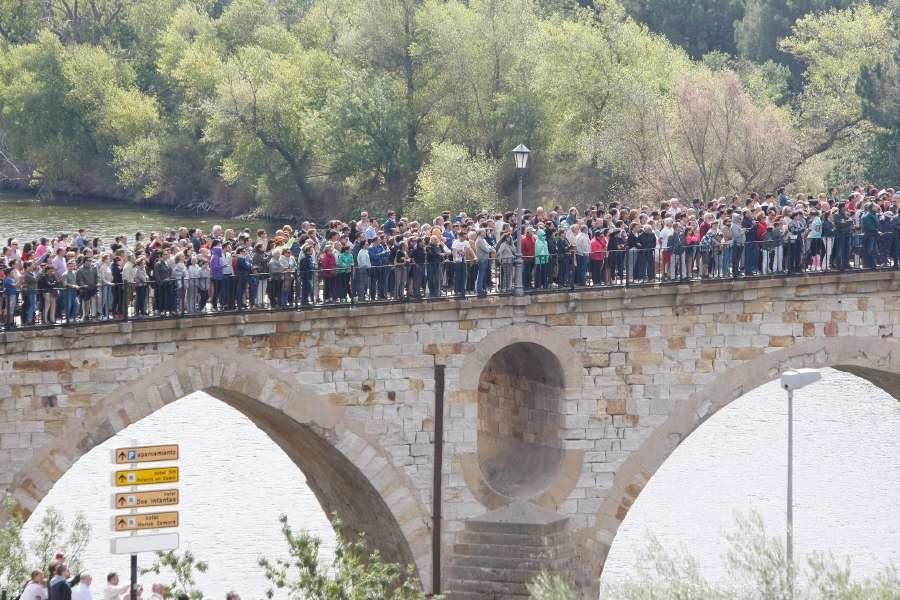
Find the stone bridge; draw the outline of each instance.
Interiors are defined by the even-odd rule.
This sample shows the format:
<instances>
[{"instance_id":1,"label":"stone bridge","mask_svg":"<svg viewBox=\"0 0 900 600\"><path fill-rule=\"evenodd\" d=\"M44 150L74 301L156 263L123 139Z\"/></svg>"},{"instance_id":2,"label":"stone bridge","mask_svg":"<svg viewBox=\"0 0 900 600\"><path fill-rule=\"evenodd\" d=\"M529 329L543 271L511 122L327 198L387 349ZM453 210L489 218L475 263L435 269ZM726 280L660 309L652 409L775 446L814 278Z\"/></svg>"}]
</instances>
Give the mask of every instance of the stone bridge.
<instances>
[{"instance_id":1,"label":"stone bridge","mask_svg":"<svg viewBox=\"0 0 900 600\"><path fill-rule=\"evenodd\" d=\"M722 407L790 367L833 367L857 373L900 398L900 276L893 272L816 276L567 293L290 312L222 315L11 332L0 336L0 489L9 490L26 513L34 509L58 478L86 452L122 429L191 392L202 390L238 409L263 430L300 466L326 513L339 515L348 528L362 530L388 558L413 565L426 590L439 583L454 598L519 598L525 581L542 567L567 572L587 598L595 599L604 560L627 510L661 464L686 436ZM442 454L439 473L434 472L436 449Z\"/></svg>"}]
</instances>

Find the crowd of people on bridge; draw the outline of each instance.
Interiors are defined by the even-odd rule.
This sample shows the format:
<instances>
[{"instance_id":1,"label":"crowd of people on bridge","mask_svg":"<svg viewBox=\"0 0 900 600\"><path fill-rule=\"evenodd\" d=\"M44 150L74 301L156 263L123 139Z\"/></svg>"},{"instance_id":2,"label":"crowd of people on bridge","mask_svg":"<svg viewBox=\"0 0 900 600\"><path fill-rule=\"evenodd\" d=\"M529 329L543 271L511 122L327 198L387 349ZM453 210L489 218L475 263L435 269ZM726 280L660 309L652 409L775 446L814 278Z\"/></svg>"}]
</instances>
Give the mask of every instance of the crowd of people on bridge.
<instances>
[{"instance_id":1,"label":"crowd of people on bridge","mask_svg":"<svg viewBox=\"0 0 900 600\"><path fill-rule=\"evenodd\" d=\"M381 216L362 211L356 220L329 220L324 227L307 221L270 231L214 227L208 232L189 226L101 239L86 231L36 234L30 240L7 239L0 258L2 285L0 320L4 327L69 324L83 321L192 315L206 312L300 308L325 305L511 293L517 285L526 291L636 285L701 279L730 278L900 267L900 191L866 185L841 196L836 188L814 196L801 193L789 197L783 188L762 196L758 193L684 202L676 197L652 206L625 201L597 203L580 211L578 207L523 210L472 215L447 211L421 222L390 211Z\"/></svg>"}]
</instances>

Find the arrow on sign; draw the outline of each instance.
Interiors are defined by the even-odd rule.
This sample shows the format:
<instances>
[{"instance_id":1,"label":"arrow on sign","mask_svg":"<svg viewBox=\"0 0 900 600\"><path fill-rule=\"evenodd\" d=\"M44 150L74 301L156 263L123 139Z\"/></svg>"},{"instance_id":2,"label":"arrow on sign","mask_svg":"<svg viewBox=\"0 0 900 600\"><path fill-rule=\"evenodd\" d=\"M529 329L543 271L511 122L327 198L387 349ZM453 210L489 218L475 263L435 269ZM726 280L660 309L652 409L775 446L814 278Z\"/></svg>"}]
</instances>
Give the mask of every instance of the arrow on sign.
<instances>
[{"instance_id":1,"label":"arrow on sign","mask_svg":"<svg viewBox=\"0 0 900 600\"><path fill-rule=\"evenodd\" d=\"M126 527L127 526L127 522L123 519L119 519L117 522L117 528L121 529Z\"/></svg>"},{"instance_id":2,"label":"arrow on sign","mask_svg":"<svg viewBox=\"0 0 900 600\"><path fill-rule=\"evenodd\" d=\"M125 504L125 502L126 502L124 497L120 497L118 503L121 506Z\"/></svg>"},{"instance_id":3,"label":"arrow on sign","mask_svg":"<svg viewBox=\"0 0 900 600\"><path fill-rule=\"evenodd\" d=\"M126 459L126 455L124 452L120 451L118 455L118 457L120 460L124 460Z\"/></svg>"},{"instance_id":4,"label":"arrow on sign","mask_svg":"<svg viewBox=\"0 0 900 600\"><path fill-rule=\"evenodd\" d=\"M120 473L118 480L121 483L125 483L127 480L127 478L125 474L124 473Z\"/></svg>"}]
</instances>

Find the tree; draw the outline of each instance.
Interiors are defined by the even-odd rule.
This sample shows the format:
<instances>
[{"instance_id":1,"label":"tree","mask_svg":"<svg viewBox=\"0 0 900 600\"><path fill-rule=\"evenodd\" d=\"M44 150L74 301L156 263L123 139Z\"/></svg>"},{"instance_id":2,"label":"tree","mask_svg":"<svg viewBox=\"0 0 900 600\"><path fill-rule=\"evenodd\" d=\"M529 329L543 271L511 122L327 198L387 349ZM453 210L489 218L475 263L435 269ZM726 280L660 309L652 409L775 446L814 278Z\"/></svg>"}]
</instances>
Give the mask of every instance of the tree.
<instances>
[{"instance_id":1,"label":"tree","mask_svg":"<svg viewBox=\"0 0 900 600\"><path fill-rule=\"evenodd\" d=\"M867 169L866 175L869 181L888 181L900 171L900 34L900 2L896 2L892 10L895 42L893 55L873 65L863 65L856 86L856 90L861 99L863 116L881 130L873 136L866 159Z\"/></svg>"},{"instance_id":2,"label":"tree","mask_svg":"<svg viewBox=\"0 0 900 600\"><path fill-rule=\"evenodd\" d=\"M84 45L66 47L50 33L42 32L35 43L12 46L3 53L0 62L0 126L5 133L10 149L15 156L34 165L37 180L49 190L64 189L106 195L122 192L111 165L115 152L143 138L153 136L158 123L157 103L134 87L134 73L130 68L99 47Z\"/></svg>"},{"instance_id":3,"label":"tree","mask_svg":"<svg viewBox=\"0 0 900 600\"><path fill-rule=\"evenodd\" d=\"M597 140L598 148L604 149L604 159L621 168L628 168L641 193L649 198L670 197L711 199L731 192L746 193L754 190L774 188L789 176L797 151L792 142L794 134L785 115L776 109L753 102L743 90L737 76L733 72L711 73L700 72L689 75L679 82L672 97L652 97L648 94L637 92L632 96L638 99L630 111L620 119L619 126L609 128Z\"/></svg>"},{"instance_id":4,"label":"tree","mask_svg":"<svg viewBox=\"0 0 900 600\"><path fill-rule=\"evenodd\" d=\"M635 568L640 576L611 590L616 597L625 600L658 600L700 598L707 600L731 599L746 600L762 598L774 600L816 600L824 598L835 600L887 600L895 598L900 585L900 573L892 566L884 569L873 577L860 580L853 580L848 564L840 565L831 555L811 554L802 566L787 562L782 539L770 536L759 513L737 514L735 527L725 535L729 546L724 558L728 577L722 582L710 582L700 572L699 563L684 550L673 557L652 535L646 551Z\"/></svg>"},{"instance_id":5,"label":"tree","mask_svg":"<svg viewBox=\"0 0 900 600\"><path fill-rule=\"evenodd\" d=\"M805 147L800 160L823 153L845 138L850 131L864 120L861 100L854 90L862 68L873 66L889 57L894 41L890 27L891 13L885 9L877 9L867 4L852 8L808 15L798 20L792 28L792 35L782 40L778 46L806 66L803 90L796 102L797 117L805 135Z\"/></svg>"},{"instance_id":6,"label":"tree","mask_svg":"<svg viewBox=\"0 0 900 600\"><path fill-rule=\"evenodd\" d=\"M529 42L538 25L534 3L527 0L478 0L466 3L431 0L420 9L419 20L425 38L423 51L431 58L431 68L441 76L435 83L435 105L440 115L433 120L436 140L450 140L466 147L474 154L482 154L493 159L501 158L522 139L533 144L538 117L529 82L532 69Z\"/></svg>"},{"instance_id":7,"label":"tree","mask_svg":"<svg viewBox=\"0 0 900 600\"><path fill-rule=\"evenodd\" d=\"M387 600L425 600L426 596L410 571L404 574L399 565L391 563L384 563L378 551L370 551L363 536L354 541L345 539L340 523L336 525L336 544L334 560L330 569L324 568L320 564L319 552L321 541L304 530L296 534L289 525L286 516L282 515L280 519L283 534L289 548L290 560L261 558L259 563L271 585L267 592L269 598L273 597L276 589L285 591L291 600L314 598L318 600L367 600L377 598Z\"/></svg>"},{"instance_id":8,"label":"tree","mask_svg":"<svg viewBox=\"0 0 900 600\"><path fill-rule=\"evenodd\" d=\"M159 575L165 571L172 572L173 580L166 588L165 598L175 598L183 594L194 600L199 600L203 598L203 593L196 586L196 575L207 572L208 566L206 562L197 560L190 551L186 551L181 555L174 551L156 552L156 558L150 567L140 571L142 575L152 573Z\"/></svg>"},{"instance_id":9,"label":"tree","mask_svg":"<svg viewBox=\"0 0 900 600\"><path fill-rule=\"evenodd\" d=\"M494 212L502 208L499 195L499 165L497 161L483 156L472 155L462 146L446 143L442 143L432 147L429 161L423 169L419 177L419 204L413 214L423 219L428 219L448 206L471 215L476 215L481 212Z\"/></svg>"},{"instance_id":10,"label":"tree","mask_svg":"<svg viewBox=\"0 0 900 600\"><path fill-rule=\"evenodd\" d=\"M734 24L743 17L745 0L624 0L623 4L634 18L644 23L652 30L665 36L674 43L685 49L692 58L699 59L710 51L719 51L734 54L736 50L734 31Z\"/></svg>"},{"instance_id":11,"label":"tree","mask_svg":"<svg viewBox=\"0 0 900 600\"><path fill-rule=\"evenodd\" d=\"M241 48L226 64L222 81L218 84L215 98L206 104L208 119L205 141L215 147L225 182L241 183L254 191L262 204L273 206L278 198L293 199L291 208L302 214L308 214L315 208L316 196L311 181L316 174L316 152L325 129L321 114L328 90L335 77L334 63L325 53L295 48L287 55L255 46Z\"/></svg>"},{"instance_id":12,"label":"tree","mask_svg":"<svg viewBox=\"0 0 900 600\"><path fill-rule=\"evenodd\" d=\"M69 526L62 514L52 507L48 508L38 525L35 535L27 544L23 536L24 522L21 511L11 494L5 494L0 505L0 513L9 516L0 529L0 588L20 590L30 577L30 573L34 568L47 569L57 551L62 551L66 557L66 562L73 574L81 571L81 557L90 539L92 529L83 514L77 512Z\"/></svg>"},{"instance_id":13,"label":"tree","mask_svg":"<svg viewBox=\"0 0 900 600\"><path fill-rule=\"evenodd\" d=\"M791 90L797 92L801 88L804 66L802 62L779 46L780 40L788 36L795 22L806 15L812 15L835 9L844 9L864 2L861 0L747 0L743 16L735 25L735 40L738 52L741 57L761 63L771 60L778 64L786 65L791 70Z\"/></svg>"}]
</instances>

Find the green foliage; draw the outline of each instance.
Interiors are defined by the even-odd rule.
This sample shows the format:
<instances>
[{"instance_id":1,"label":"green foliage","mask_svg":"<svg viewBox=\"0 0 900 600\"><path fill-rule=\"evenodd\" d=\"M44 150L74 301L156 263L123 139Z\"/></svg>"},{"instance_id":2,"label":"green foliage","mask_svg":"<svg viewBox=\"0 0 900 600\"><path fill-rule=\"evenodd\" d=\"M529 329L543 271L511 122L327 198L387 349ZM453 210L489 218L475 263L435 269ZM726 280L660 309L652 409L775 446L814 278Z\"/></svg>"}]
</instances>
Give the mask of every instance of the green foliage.
<instances>
[{"instance_id":1,"label":"green foliage","mask_svg":"<svg viewBox=\"0 0 900 600\"><path fill-rule=\"evenodd\" d=\"M66 558L66 563L73 574L79 573L82 568L81 557L90 540L91 528L85 517L82 513L77 512L69 526L62 514L53 507L49 507L39 523L33 539L30 544L31 555L39 565L49 565L57 551L62 550Z\"/></svg>"},{"instance_id":2,"label":"green foliage","mask_svg":"<svg viewBox=\"0 0 900 600\"><path fill-rule=\"evenodd\" d=\"M570 587L562 577L558 575L553 575L547 572L543 572L526 585L530 596L531 600L575 600L575 596Z\"/></svg>"},{"instance_id":3,"label":"green foliage","mask_svg":"<svg viewBox=\"0 0 900 600\"><path fill-rule=\"evenodd\" d=\"M283 534L289 548L290 558L286 560L261 558L259 563L271 585L266 593L269 598L273 597L276 590L282 591L292 600L369 600L373 599L394 600L425 600L426 596L419 587L413 574L408 571L405 578L398 564L384 563L378 551L370 551L363 536L352 542L346 538L340 524L336 524L336 544L334 561L330 569L321 567L319 553L322 541L305 531L295 532L289 525L286 516L282 515L280 519Z\"/></svg>"},{"instance_id":4,"label":"green foliage","mask_svg":"<svg viewBox=\"0 0 900 600\"><path fill-rule=\"evenodd\" d=\"M166 552L157 552L155 560L150 567L140 571L142 575L150 573L158 575L164 572L170 572L173 578L172 582L166 587L165 598L174 598L182 594L186 594L193 600L199 600L203 598L203 593L196 586L196 575L205 573L208 569L208 563L197 560L189 550L180 555L174 551Z\"/></svg>"},{"instance_id":5,"label":"green foliage","mask_svg":"<svg viewBox=\"0 0 900 600\"><path fill-rule=\"evenodd\" d=\"M23 585L29 578L30 573L27 560L24 542L22 536L23 521L17 505L11 495L5 494L0 505L0 514L9 515L4 523L0 528L0 588Z\"/></svg>"},{"instance_id":6,"label":"green foliage","mask_svg":"<svg viewBox=\"0 0 900 600\"><path fill-rule=\"evenodd\" d=\"M62 551L66 557L66 562L73 575L81 571L81 557L90 540L91 528L83 514L77 513L69 524L59 511L52 507L48 508L39 523L32 539L26 542L23 536L23 528L24 524L19 507L11 495L5 494L0 505L0 514L8 516L0 529L0 588L20 589L30 577L30 572L35 569L45 570L52 560L57 551Z\"/></svg>"},{"instance_id":7,"label":"green foliage","mask_svg":"<svg viewBox=\"0 0 900 600\"><path fill-rule=\"evenodd\" d=\"M419 176L419 186L420 218L429 219L441 211L443 207L451 206L470 215L476 215L482 212L495 212L501 207L499 196L499 165L497 161L481 156L473 156L462 146L447 143L434 146L431 150L431 157Z\"/></svg>"},{"instance_id":8,"label":"green foliage","mask_svg":"<svg viewBox=\"0 0 900 600\"><path fill-rule=\"evenodd\" d=\"M253 209L313 218L354 209L340 199L363 199L373 209L387 206L421 215L435 206L457 210L476 204L496 204L494 196L515 194L509 150L521 142L535 148L530 189L544 201L577 201L651 191L641 169L615 157L641 155L643 164L663 155L683 166L663 136L622 137L627 125L662 124L660 131L695 130L699 123L673 121L694 115L677 111L681 82L734 72L740 84L740 97L759 109L745 113L745 126L754 131L774 123L779 137L788 122L801 147L787 172L761 178L750 166L740 177L719 178L705 193L727 194L791 177L803 160L817 156L829 169L891 177L897 128L883 124L896 113L891 57L897 42L898 0L755 0L90 0L0 0L0 125L5 151L44 193L74 193L185 205L211 205L236 212ZM435 165L447 163L447 145L463 147L470 159L449 161L489 188L436 200ZM847 166L822 153L848 151L853 140L866 138Z\"/></svg>"},{"instance_id":9,"label":"green foliage","mask_svg":"<svg viewBox=\"0 0 900 600\"><path fill-rule=\"evenodd\" d=\"M640 558L636 567L638 578L611 589L613 596L625 600L753 600L763 598L769 600L886 600L896 598L900 585L900 575L894 566L887 567L873 577L860 580L852 579L849 564L839 565L831 555L811 554L802 567L787 563L783 540L769 535L759 513L745 515L737 515L734 529L725 534L729 544L725 559L727 577L721 582L712 582L704 578L695 559L683 550L676 557L664 549L657 539L651 536L647 550Z\"/></svg>"}]
</instances>

